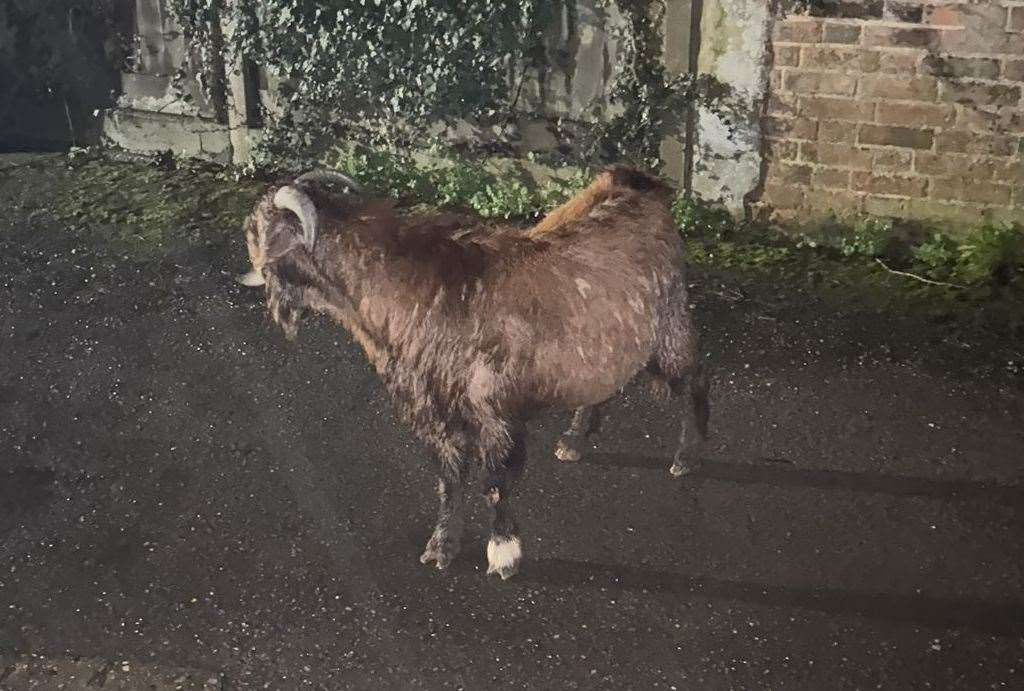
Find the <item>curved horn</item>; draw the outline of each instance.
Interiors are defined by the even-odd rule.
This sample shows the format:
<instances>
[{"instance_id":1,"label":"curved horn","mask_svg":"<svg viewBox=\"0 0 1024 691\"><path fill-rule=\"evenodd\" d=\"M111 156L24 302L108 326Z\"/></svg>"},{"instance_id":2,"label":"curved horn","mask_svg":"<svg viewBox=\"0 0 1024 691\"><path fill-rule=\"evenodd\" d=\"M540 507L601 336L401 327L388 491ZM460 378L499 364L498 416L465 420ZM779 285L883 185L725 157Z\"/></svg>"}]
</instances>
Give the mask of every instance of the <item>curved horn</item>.
<instances>
[{"instance_id":1,"label":"curved horn","mask_svg":"<svg viewBox=\"0 0 1024 691\"><path fill-rule=\"evenodd\" d=\"M331 181L340 183L353 192L357 194L362 194L363 190L361 186L348 176L340 172L328 169L317 169L305 173L295 178L295 183L301 183L307 181Z\"/></svg>"},{"instance_id":2,"label":"curved horn","mask_svg":"<svg viewBox=\"0 0 1024 691\"><path fill-rule=\"evenodd\" d=\"M303 192L293 186L285 186L278 189L274 197L274 204L277 208L291 211L298 217L303 229L303 237L307 250L313 251L317 236L317 212L312 200Z\"/></svg>"}]
</instances>

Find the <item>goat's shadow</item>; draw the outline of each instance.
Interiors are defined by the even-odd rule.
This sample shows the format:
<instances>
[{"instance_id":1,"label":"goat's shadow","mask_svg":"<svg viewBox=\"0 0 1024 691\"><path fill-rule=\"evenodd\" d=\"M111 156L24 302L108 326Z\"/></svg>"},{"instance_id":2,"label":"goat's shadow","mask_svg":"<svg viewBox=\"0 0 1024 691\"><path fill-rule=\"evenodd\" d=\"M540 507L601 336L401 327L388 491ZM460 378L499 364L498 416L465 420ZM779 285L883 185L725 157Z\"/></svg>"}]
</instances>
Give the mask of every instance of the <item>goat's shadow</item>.
<instances>
[{"instance_id":1,"label":"goat's shadow","mask_svg":"<svg viewBox=\"0 0 1024 691\"><path fill-rule=\"evenodd\" d=\"M517 581L563 587L602 588L673 595L684 598L726 599L761 606L794 608L941 628L964 628L999 636L1024 637L1024 603L890 594L845 589L784 586L582 561L551 558L525 561ZM708 461L681 481L708 480L885 494L896 496L917 496L956 501L977 500L999 503L1024 510L1024 488L987 482L949 481L854 472L797 469L780 459L764 459L763 465ZM580 462L603 466L654 469L668 473L669 459L621 453L589 453ZM473 566L472 558L463 564L463 568ZM486 568L482 561L476 568Z\"/></svg>"},{"instance_id":2,"label":"goat's shadow","mask_svg":"<svg viewBox=\"0 0 1024 691\"><path fill-rule=\"evenodd\" d=\"M670 595L682 598L704 598L736 601L758 606L796 608L826 613L949 629L968 629L999 636L1024 637L1024 603L889 594L831 588L798 587L732 580L625 566L552 558L533 560L526 558L514 582L570 588L601 588L613 591L630 591ZM457 570L487 569L482 559L469 559L457 562Z\"/></svg>"},{"instance_id":3,"label":"goat's shadow","mask_svg":"<svg viewBox=\"0 0 1024 691\"><path fill-rule=\"evenodd\" d=\"M915 496L956 501L977 500L1005 505L1024 510L1024 487L987 482L942 480L860 472L795 468L784 459L766 459L763 464L731 463L716 461L705 461L700 467L680 480L706 480L725 481L740 484L755 484L883 494L895 496ZM590 453L584 455L580 462L601 466L650 469L664 471L667 475L671 460L663 458L622 453Z\"/></svg>"}]
</instances>

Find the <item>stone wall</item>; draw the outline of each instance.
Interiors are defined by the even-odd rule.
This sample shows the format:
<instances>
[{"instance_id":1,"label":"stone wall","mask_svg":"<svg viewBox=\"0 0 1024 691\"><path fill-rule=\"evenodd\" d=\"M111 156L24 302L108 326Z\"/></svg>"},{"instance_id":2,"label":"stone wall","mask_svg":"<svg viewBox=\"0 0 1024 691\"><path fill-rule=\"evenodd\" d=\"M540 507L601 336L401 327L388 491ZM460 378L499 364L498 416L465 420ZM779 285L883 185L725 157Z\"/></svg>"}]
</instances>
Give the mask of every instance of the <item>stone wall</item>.
<instances>
[{"instance_id":1,"label":"stone wall","mask_svg":"<svg viewBox=\"0 0 1024 691\"><path fill-rule=\"evenodd\" d=\"M766 177L758 208L776 220L813 220L829 215L870 214L922 220L953 221L953 227L988 219L1024 221L1024 3L1020 0L815 0L807 12L777 20L773 30L771 90L766 119Z\"/></svg>"},{"instance_id":2,"label":"stone wall","mask_svg":"<svg viewBox=\"0 0 1024 691\"><path fill-rule=\"evenodd\" d=\"M139 55L132 69L122 73L122 93L115 108L108 111L103 124L106 141L133 151L171 151L179 155L205 158L220 162L246 163L262 131L251 123L248 102L260 103L269 112L278 112L278 81L267 69L257 69L256 80L245 81L241 65L227 65L227 121L219 121L194 79L179 80L177 89L171 75L180 67L193 68L178 26L167 11L166 0L120 0L133 8L132 31L138 38ZM598 0L577 0L561 5L562 11L545 30L545 67L526 78L518 105L524 112L517 120L516 155L563 149L573 146L573 122L589 122L617 107L609 104L610 85L621 64L620 34L626 29L626 20L614 4ZM673 75L691 70L691 36L694 0L664 0L656 5L663 9L662 46L666 69ZM682 182L687 156L684 131L666 131L661 149L667 175ZM454 128L438 131L453 141L478 142L494 136L490 130L465 122ZM731 178L727 170L735 144L729 144L729 151L722 155L723 163L713 168L726 181ZM763 0L716 0L726 5L761 4ZM706 148L709 159L717 151L712 140ZM233 27L225 21L224 34L230 37Z\"/></svg>"}]
</instances>

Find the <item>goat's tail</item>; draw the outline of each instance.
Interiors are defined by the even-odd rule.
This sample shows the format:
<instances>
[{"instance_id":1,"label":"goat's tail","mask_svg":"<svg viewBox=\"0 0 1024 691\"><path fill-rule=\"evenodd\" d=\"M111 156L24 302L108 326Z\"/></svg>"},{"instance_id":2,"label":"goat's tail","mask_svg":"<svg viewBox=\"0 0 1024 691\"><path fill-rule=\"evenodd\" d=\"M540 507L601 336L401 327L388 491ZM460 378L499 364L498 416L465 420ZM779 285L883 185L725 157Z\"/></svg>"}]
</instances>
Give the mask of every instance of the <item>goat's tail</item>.
<instances>
[{"instance_id":1,"label":"goat's tail","mask_svg":"<svg viewBox=\"0 0 1024 691\"><path fill-rule=\"evenodd\" d=\"M568 201L550 212L545 218L526 233L528 238L536 238L558 230L585 217L598 205L620 190L631 190L641 192L665 192L671 189L655 177L638 169L626 166L618 165L605 170L596 177L591 184Z\"/></svg>"}]
</instances>

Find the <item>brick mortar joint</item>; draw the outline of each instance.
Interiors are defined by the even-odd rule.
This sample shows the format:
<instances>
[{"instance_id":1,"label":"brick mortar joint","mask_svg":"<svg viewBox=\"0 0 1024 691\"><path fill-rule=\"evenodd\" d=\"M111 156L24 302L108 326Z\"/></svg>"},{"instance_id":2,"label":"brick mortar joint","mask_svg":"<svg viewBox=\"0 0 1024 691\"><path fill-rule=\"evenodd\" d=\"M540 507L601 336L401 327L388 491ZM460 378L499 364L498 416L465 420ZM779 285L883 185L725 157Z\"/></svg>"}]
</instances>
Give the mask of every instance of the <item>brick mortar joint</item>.
<instances>
[{"instance_id":1,"label":"brick mortar joint","mask_svg":"<svg viewBox=\"0 0 1024 691\"><path fill-rule=\"evenodd\" d=\"M965 31L967 26L920 23L871 18L863 19L835 17L837 18L801 16L797 18L788 17L777 23L781 25L793 24L791 25L809 24L813 23L831 26L874 27L901 29L909 29L943 31Z\"/></svg>"}]
</instances>

